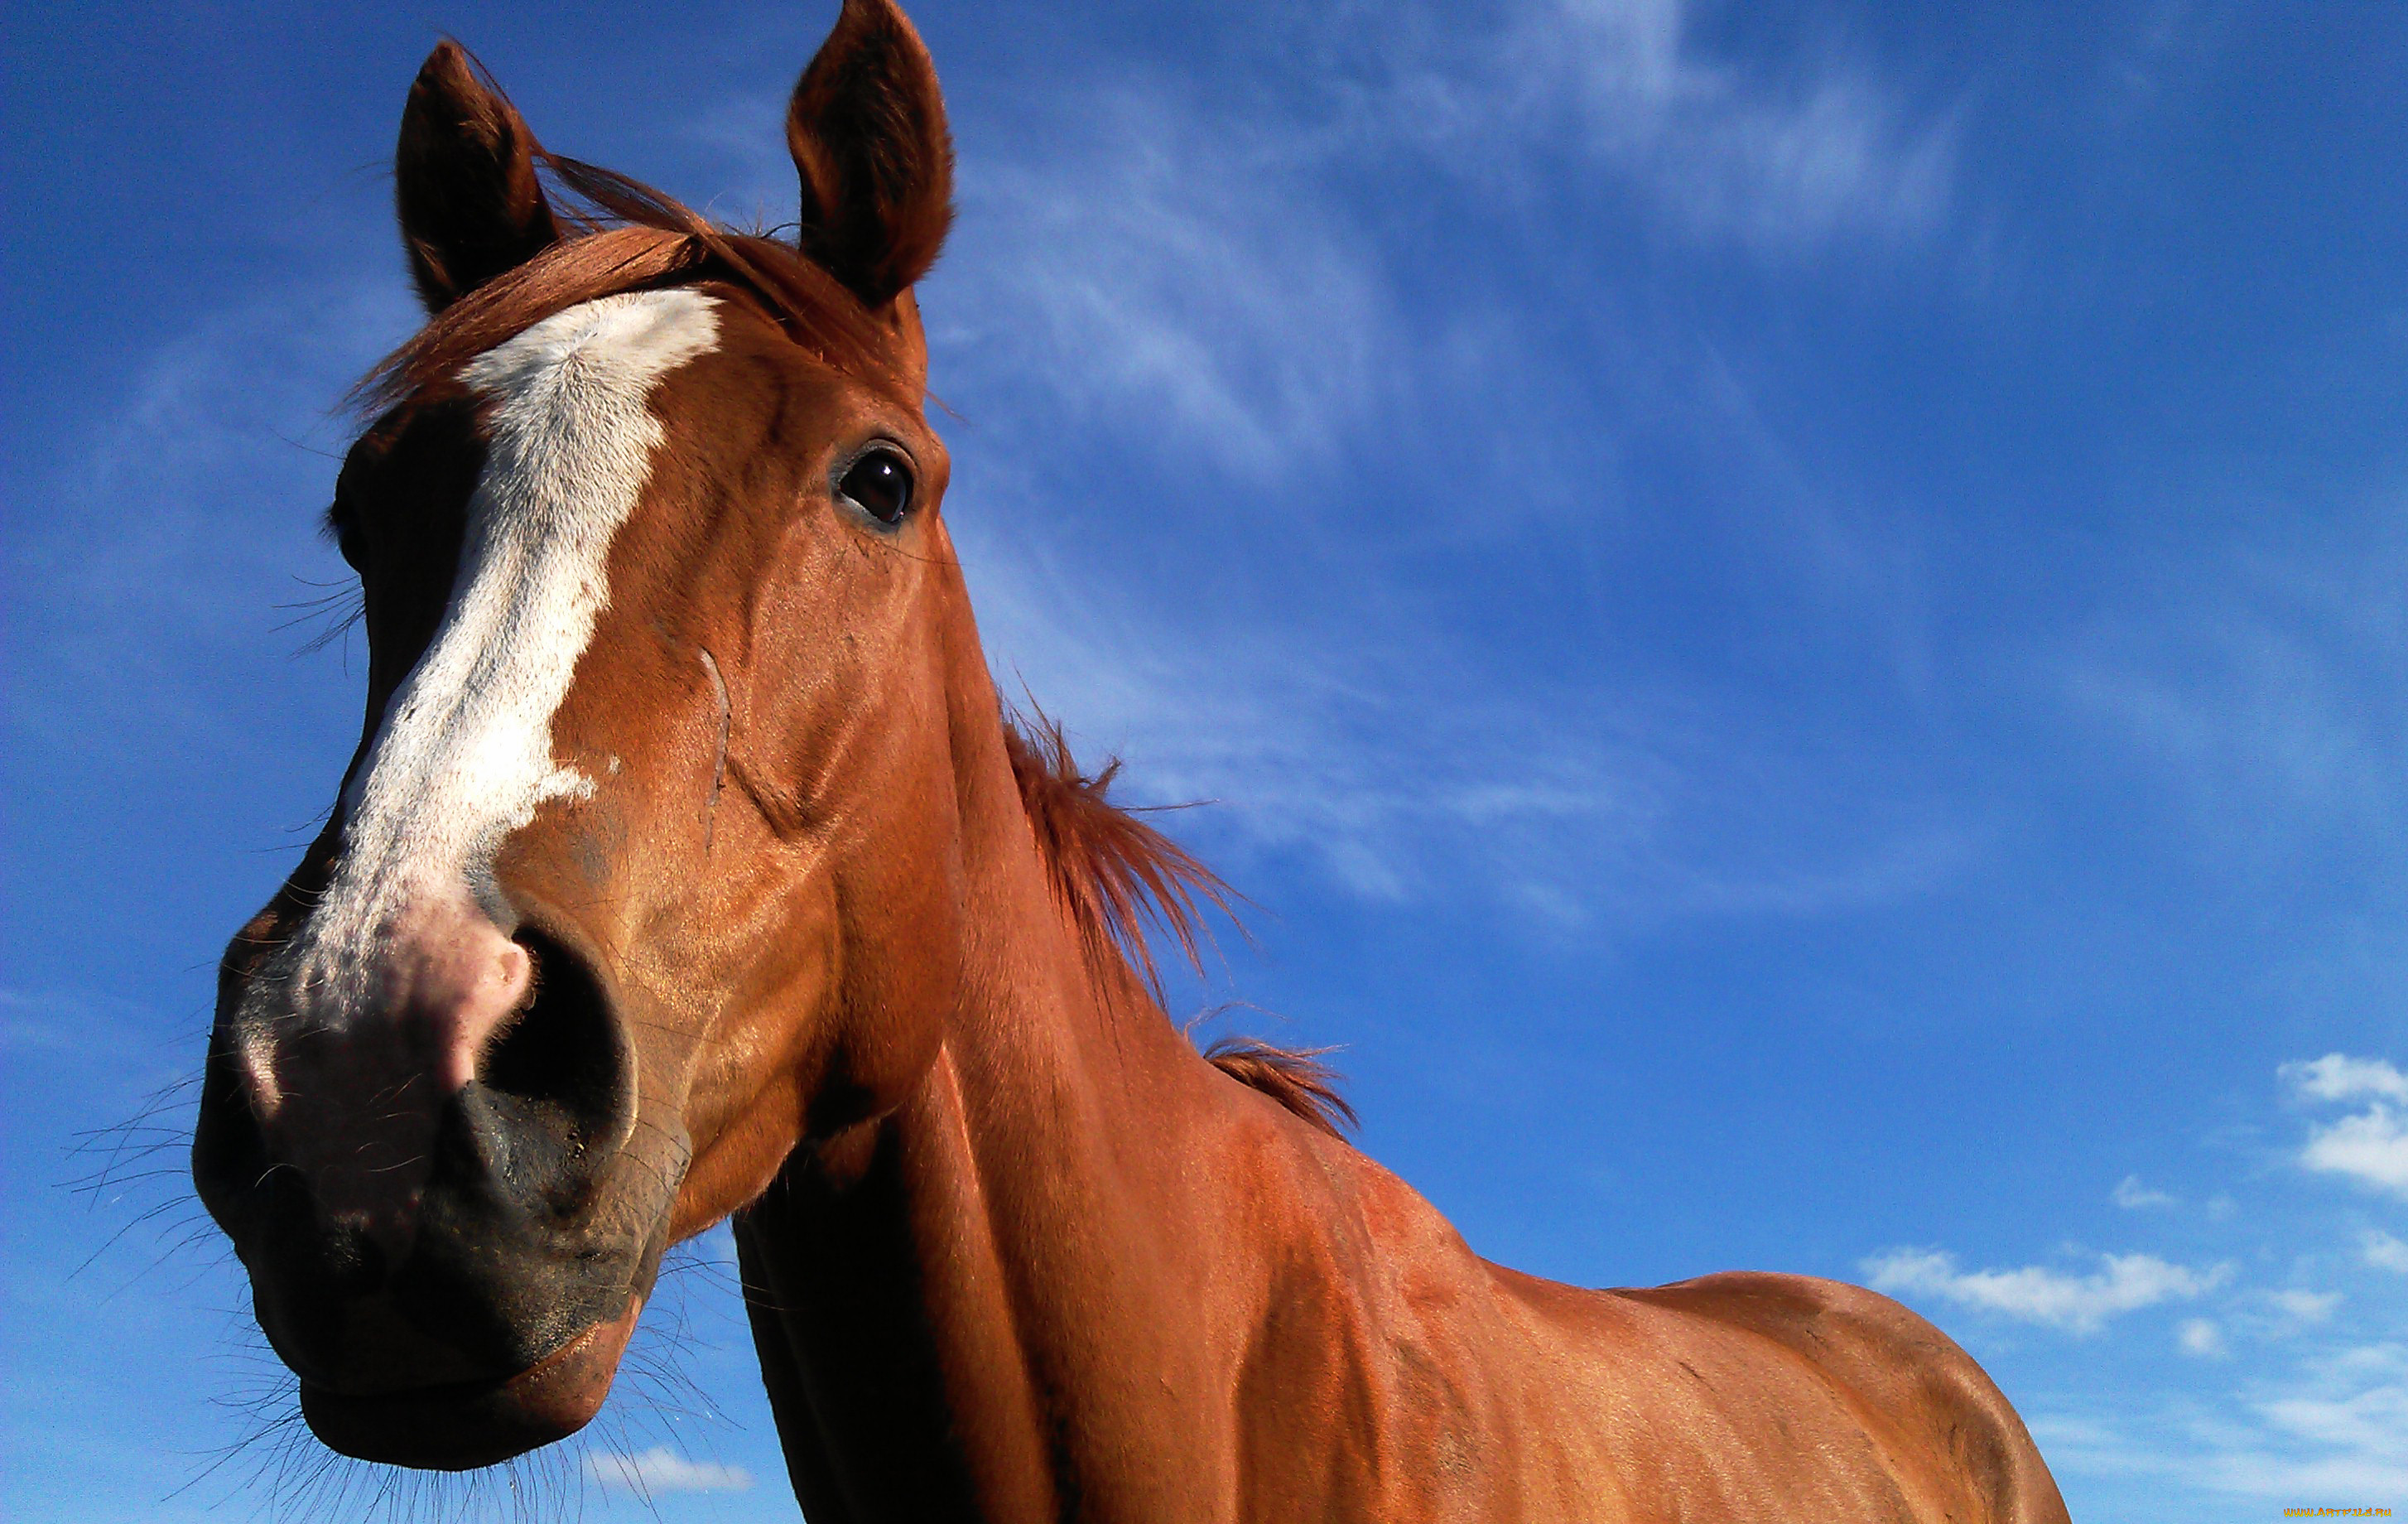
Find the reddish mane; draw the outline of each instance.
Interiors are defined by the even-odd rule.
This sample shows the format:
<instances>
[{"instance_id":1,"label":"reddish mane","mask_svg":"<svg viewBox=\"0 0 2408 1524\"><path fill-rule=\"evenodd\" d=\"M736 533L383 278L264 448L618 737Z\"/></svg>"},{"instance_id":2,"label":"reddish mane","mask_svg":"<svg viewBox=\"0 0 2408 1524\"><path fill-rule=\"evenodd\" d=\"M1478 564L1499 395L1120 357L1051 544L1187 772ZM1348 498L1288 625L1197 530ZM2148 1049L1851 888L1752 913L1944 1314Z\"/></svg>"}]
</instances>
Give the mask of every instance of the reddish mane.
<instances>
[{"instance_id":1,"label":"reddish mane","mask_svg":"<svg viewBox=\"0 0 2408 1524\"><path fill-rule=\"evenodd\" d=\"M569 235L435 313L418 333L378 364L354 388L353 398L374 410L394 406L425 388L451 385L462 365L545 318L583 303L620 294L714 281L730 285L752 299L801 346L830 367L917 405L914 383L895 361L896 336L833 276L792 244L771 237L720 227L672 197L623 175L536 149L532 151L552 186L552 208Z\"/></svg>"},{"instance_id":2,"label":"reddish mane","mask_svg":"<svg viewBox=\"0 0 2408 1524\"><path fill-rule=\"evenodd\" d=\"M1060 901L1087 945L1091 965L1123 961L1159 992L1158 970L1145 930L1149 921L1170 934L1187 963L1201 970L1200 901L1229 915L1234 891L1184 847L1106 797L1121 765L1115 758L1091 775L1081 770L1058 725L1039 714L1032 720L1005 719L1006 743L1024 806ZM1334 1136L1357 1118L1336 1088L1337 1074L1317 1059L1326 1050L1289 1050L1249 1037L1223 1037L1205 1050L1205 1057L1224 1072L1273 1099L1292 1113Z\"/></svg>"}]
</instances>

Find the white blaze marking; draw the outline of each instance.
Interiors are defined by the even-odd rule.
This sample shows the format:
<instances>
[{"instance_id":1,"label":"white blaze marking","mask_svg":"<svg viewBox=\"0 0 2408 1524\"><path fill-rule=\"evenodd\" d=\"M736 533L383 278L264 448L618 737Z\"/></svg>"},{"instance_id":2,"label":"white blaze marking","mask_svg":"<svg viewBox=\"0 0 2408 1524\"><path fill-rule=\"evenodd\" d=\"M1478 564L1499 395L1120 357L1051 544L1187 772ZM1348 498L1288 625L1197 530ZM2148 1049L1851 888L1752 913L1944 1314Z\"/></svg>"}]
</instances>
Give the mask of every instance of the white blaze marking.
<instances>
[{"instance_id":1,"label":"white blaze marking","mask_svg":"<svg viewBox=\"0 0 2408 1524\"><path fill-rule=\"evenodd\" d=\"M344 843L331 884L288 953L302 1010L338 1026L370 992L380 936L416 901L472 898L498 919L508 913L489 878L492 854L547 800L589 796L595 781L552 760L551 726L607 601L606 561L613 538L639 502L664 434L646 399L664 374L714 347L718 329L711 299L690 291L673 290L604 297L547 318L463 367L462 381L489 401L488 454L469 508L452 602L427 650L394 696L362 768L344 795Z\"/></svg>"}]
</instances>

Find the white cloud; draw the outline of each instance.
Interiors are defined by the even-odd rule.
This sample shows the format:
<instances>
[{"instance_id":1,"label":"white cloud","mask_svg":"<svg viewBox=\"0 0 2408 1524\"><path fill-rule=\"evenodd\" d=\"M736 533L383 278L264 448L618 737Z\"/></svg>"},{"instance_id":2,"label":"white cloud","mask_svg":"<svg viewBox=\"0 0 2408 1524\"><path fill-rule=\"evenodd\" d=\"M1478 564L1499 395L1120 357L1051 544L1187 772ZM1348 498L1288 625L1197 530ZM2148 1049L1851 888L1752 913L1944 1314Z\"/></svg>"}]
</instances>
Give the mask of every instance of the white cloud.
<instances>
[{"instance_id":1,"label":"white cloud","mask_svg":"<svg viewBox=\"0 0 2408 1524\"><path fill-rule=\"evenodd\" d=\"M2300 1323L2320 1323L2328 1320L2344 1299L2340 1292L2316 1292L2293 1288L2270 1292L2267 1300L2285 1316Z\"/></svg>"},{"instance_id":2,"label":"white cloud","mask_svg":"<svg viewBox=\"0 0 2408 1524\"><path fill-rule=\"evenodd\" d=\"M2185 1353L2200 1358L2222 1358L2228 1352L2221 1331L2215 1323L2206 1318L2191 1318L2180 1324L2177 1330L2177 1344Z\"/></svg>"},{"instance_id":3,"label":"white cloud","mask_svg":"<svg viewBox=\"0 0 2408 1524\"><path fill-rule=\"evenodd\" d=\"M2128 1174L2114 1187L2111 1198L2114 1205L2128 1210L2141 1210L2171 1207L2175 1204L2175 1198L2166 1192L2143 1186L2137 1175Z\"/></svg>"},{"instance_id":4,"label":"white cloud","mask_svg":"<svg viewBox=\"0 0 2408 1524\"><path fill-rule=\"evenodd\" d=\"M606 1485L645 1496L682 1492L742 1491L753 1485L750 1474L741 1467L693 1459L663 1446L655 1446L631 1456L613 1451L589 1451L584 1458L588 1474Z\"/></svg>"},{"instance_id":5,"label":"white cloud","mask_svg":"<svg viewBox=\"0 0 2408 1524\"><path fill-rule=\"evenodd\" d=\"M1863 1262L1871 1286L1884 1291L1935 1296L1958 1304L2079 1333L2096 1332L2114 1317L2167 1301L2195 1299L2223 1284L2231 1272L2228 1264L2199 1272L2143 1254L2102 1256L2099 1271L2077 1276L2037 1265L2007 1270L1959 1271L1954 1257L1944 1251L1899 1249Z\"/></svg>"},{"instance_id":6,"label":"white cloud","mask_svg":"<svg viewBox=\"0 0 2408 1524\"><path fill-rule=\"evenodd\" d=\"M2278 1071L2279 1075L2299 1096L2320 1100L2346 1100L2367 1097L2408 1102L2408 1076L2385 1060L2356 1057L2334 1052L2314 1060L2286 1063Z\"/></svg>"},{"instance_id":7,"label":"white cloud","mask_svg":"<svg viewBox=\"0 0 2408 1524\"><path fill-rule=\"evenodd\" d=\"M2335 1052L2315 1060L2286 1063L2277 1073L2297 1097L2312 1101L2372 1100L2366 1109L2330 1123L2314 1127L2299 1157L2308 1170L2343 1174L2377 1188L2408 1198L2408 1118L2394 1111L2390 1102L2408 1100L2408 1076L2386 1060L2357 1057Z\"/></svg>"},{"instance_id":8,"label":"white cloud","mask_svg":"<svg viewBox=\"0 0 2408 1524\"><path fill-rule=\"evenodd\" d=\"M1864 75L1827 68L1783 87L1749 86L1733 72L1703 64L1674 36L1669 50L1650 33L1636 84L1612 54L1624 35L1610 23L1565 49L1557 21L1580 21L1620 7L1574 0L1541 7L1518 65L1552 55L1571 68L1574 98L1588 113L1600 148L1648 174L1656 193L1699 232L1736 234L1763 247L1817 244L1852 232L1896 238L1927 233L1945 211L1954 156L1953 130L1948 122L1911 124L1879 85Z\"/></svg>"},{"instance_id":9,"label":"white cloud","mask_svg":"<svg viewBox=\"0 0 2408 1524\"><path fill-rule=\"evenodd\" d=\"M2364 1342L2361 1330L2394 1323L2400 1301L2380 1283L2364 1283L2347 1292L2291 1287L2222 1297L2215 1316L2186 1316L2173 1330L2178 1351L2214 1364L2152 1402L2133 1390L2100 1395L2093 1405L2032 1415L2059 1474L2131 1478L2143 1484L2128 1496L2161 1499L2163 1507L2185 1517L2223 1517L2211 1499L2382 1503L2408 1494L2408 1349L2396 1342ZM2323 1162L2380 1181L2381 1171L2363 1155L2396 1120L2399 1070L2388 1062L2337 1055L2282 1067L2286 1092L2298 1100L2357 1112L2313 1135L2334 1157ZM2408 1273L2408 1244L2386 1232L2360 1228L2352 1236L2368 1265ZM2329 1218L2292 1218L2283 1230L2293 1250L2303 1236L2329 1236ZM1926 1277L1965 1281L1945 1262L1920 1270ZM2223 1278L2222 1267L2192 1279Z\"/></svg>"},{"instance_id":10,"label":"white cloud","mask_svg":"<svg viewBox=\"0 0 2408 1524\"><path fill-rule=\"evenodd\" d=\"M2408 1198L2408 1120L2381 1104L2313 1131L2300 1157L2308 1169L2347 1175L2368 1185Z\"/></svg>"},{"instance_id":11,"label":"white cloud","mask_svg":"<svg viewBox=\"0 0 2408 1524\"><path fill-rule=\"evenodd\" d=\"M2408 1274L2408 1243L2379 1229L2368 1229L2361 1243L2366 1262L2376 1267Z\"/></svg>"}]
</instances>

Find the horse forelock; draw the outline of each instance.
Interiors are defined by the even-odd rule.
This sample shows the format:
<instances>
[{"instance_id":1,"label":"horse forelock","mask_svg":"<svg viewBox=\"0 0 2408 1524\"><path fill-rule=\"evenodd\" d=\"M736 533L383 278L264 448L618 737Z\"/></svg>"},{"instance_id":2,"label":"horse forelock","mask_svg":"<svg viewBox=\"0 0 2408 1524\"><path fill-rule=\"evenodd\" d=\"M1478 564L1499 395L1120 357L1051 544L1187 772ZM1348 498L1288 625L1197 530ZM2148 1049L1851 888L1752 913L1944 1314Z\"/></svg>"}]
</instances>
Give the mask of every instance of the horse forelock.
<instances>
[{"instance_id":1,"label":"horse forelock","mask_svg":"<svg viewBox=\"0 0 2408 1524\"><path fill-rule=\"evenodd\" d=\"M558 217L570 234L432 315L419 332L378 363L352 389L352 401L375 411L459 385L463 367L526 329L562 311L602 298L642 291L712 284L751 303L820 363L911 406L918 406L918 367L898 326L868 311L850 290L796 246L773 237L717 225L669 195L613 172L538 151L538 157L555 189Z\"/></svg>"}]
</instances>

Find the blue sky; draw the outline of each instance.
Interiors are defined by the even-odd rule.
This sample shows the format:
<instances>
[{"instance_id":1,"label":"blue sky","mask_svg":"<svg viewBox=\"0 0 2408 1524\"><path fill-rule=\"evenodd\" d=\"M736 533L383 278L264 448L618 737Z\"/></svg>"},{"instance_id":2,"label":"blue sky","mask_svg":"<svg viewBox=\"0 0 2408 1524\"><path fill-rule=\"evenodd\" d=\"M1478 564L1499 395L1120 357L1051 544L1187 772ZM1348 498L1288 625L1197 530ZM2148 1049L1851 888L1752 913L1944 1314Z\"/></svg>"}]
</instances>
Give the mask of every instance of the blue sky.
<instances>
[{"instance_id":1,"label":"blue sky","mask_svg":"<svg viewBox=\"0 0 2408 1524\"><path fill-rule=\"evenodd\" d=\"M947 85L961 157L958 233L924 295L955 468L949 505L997 671L1127 767L1132 798L1218 800L1175 824L1254 901L1254 938L1175 1003L1286 1041L1340 1043L1365 1140L1498 1259L1591 1285L1775 1267L1884 1285L1966 1344L2028 1416L2080 1519L2257 1521L2296 1505L2408 1505L2408 12L2219 4L1754 7L1667 0L1504 0L1474 6L946 5L915 7ZM175 1491L283 1408L275 1367L242 1330L238 1275L162 1177L78 1196L70 1144L197 1068L215 951L297 855L357 733L361 653L286 623L343 569L311 532L347 433L335 399L411 323L383 170L408 77L440 31L479 50L552 147L648 178L736 222L790 214L781 104L834 7L830 6L57 8L18 16L7 43L6 842L0 942L0 1450L7 1513L20 1521L249 1517L279 1474L249 1456ZM670 1520L794 1517L714 1235L671 1282L649 1357L605 1420ZM552 1484L597 1519L652 1517L607 1460L566 1458Z\"/></svg>"}]
</instances>

